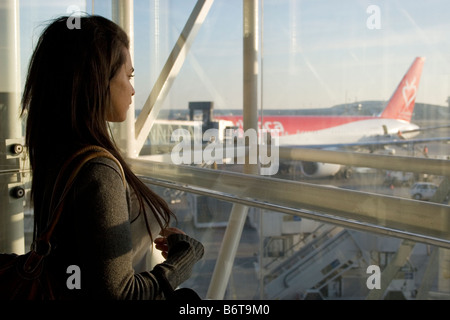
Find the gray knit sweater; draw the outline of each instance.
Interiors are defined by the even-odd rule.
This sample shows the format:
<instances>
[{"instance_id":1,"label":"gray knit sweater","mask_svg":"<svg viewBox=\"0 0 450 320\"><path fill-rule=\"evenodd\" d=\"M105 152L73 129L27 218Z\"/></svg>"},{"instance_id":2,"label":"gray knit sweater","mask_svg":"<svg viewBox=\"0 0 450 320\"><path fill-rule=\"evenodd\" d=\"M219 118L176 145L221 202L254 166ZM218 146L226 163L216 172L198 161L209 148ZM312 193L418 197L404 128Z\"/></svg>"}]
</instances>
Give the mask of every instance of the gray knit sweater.
<instances>
[{"instance_id":1,"label":"gray knit sweater","mask_svg":"<svg viewBox=\"0 0 450 320\"><path fill-rule=\"evenodd\" d=\"M130 215L133 206L129 188L124 187L119 168L115 162L106 158L97 158L90 161L82 168L66 201L66 206L56 230L56 246L51 264L62 281L70 276L66 268L71 265L76 265L80 268L81 276L81 289L71 289L63 288L68 299L78 298L85 299L142 299L147 300L164 298L159 284L155 275L157 271L164 274L174 289L190 277L194 265L203 255L204 249L202 244L189 236L180 234L175 234L168 237L169 253L167 260L155 266L154 270L149 270L137 273L133 268L133 244L130 223Z\"/></svg>"}]
</instances>

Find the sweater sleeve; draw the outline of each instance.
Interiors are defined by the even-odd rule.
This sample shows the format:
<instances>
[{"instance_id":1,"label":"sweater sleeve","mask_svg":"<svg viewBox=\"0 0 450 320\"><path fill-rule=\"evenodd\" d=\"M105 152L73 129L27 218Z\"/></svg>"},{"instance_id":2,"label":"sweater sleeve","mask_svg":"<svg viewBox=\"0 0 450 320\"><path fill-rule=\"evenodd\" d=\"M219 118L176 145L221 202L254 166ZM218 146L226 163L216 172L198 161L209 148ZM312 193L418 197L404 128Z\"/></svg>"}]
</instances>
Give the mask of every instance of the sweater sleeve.
<instances>
[{"instance_id":1,"label":"sweater sleeve","mask_svg":"<svg viewBox=\"0 0 450 320\"><path fill-rule=\"evenodd\" d=\"M77 247L80 248L82 264L83 284L90 298L115 299L155 299L161 296L161 290L155 276L150 271L135 273L132 264L133 255L132 248L132 242L126 190L117 166L112 160L100 158L92 160L83 169L76 184L75 203L75 211L77 215L75 222ZM203 246L197 241L185 235L177 235L170 238L168 260L157 266L163 269L173 288L189 278L194 264L203 256Z\"/></svg>"},{"instance_id":2,"label":"sweater sleeve","mask_svg":"<svg viewBox=\"0 0 450 320\"><path fill-rule=\"evenodd\" d=\"M174 289L180 284L187 280L191 276L193 265L204 255L204 248L202 244L196 240L184 234L172 234L167 238L169 250L167 260L164 262L155 266L153 274L155 274L157 279L160 279L157 274L161 273L166 278L173 289Z\"/></svg>"}]
</instances>

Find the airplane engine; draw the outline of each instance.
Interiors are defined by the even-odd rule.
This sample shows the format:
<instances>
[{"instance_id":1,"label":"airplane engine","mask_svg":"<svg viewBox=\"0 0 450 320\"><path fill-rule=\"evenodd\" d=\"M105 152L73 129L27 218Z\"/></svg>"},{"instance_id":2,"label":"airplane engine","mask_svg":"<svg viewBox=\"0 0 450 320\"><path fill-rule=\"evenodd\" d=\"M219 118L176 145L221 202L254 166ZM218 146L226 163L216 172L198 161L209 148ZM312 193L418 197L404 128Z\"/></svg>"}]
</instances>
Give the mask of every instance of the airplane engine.
<instances>
[{"instance_id":1,"label":"airplane engine","mask_svg":"<svg viewBox=\"0 0 450 320\"><path fill-rule=\"evenodd\" d=\"M318 178L334 176L341 168L341 165L337 164L324 163L320 162L314 162L302 161L301 164L302 173L306 176L312 178Z\"/></svg>"}]
</instances>

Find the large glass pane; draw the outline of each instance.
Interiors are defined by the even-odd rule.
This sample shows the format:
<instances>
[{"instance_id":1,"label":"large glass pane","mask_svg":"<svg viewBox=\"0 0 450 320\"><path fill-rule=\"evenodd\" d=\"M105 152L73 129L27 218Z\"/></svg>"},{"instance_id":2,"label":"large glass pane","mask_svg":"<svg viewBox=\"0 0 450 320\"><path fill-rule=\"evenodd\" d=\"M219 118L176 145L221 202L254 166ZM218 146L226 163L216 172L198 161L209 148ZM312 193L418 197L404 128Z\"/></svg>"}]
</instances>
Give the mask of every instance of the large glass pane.
<instances>
[{"instance_id":1,"label":"large glass pane","mask_svg":"<svg viewBox=\"0 0 450 320\"><path fill-rule=\"evenodd\" d=\"M147 183L166 199L178 217L178 227L203 242L206 249L205 257L195 267L193 276L185 284L207 297L224 241L233 208L237 203L248 207L242 232L236 232L239 243L223 299L450 299L449 269L450 229L449 184L450 128L449 95L450 53L447 14L450 4L443 0L428 1L426 6L420 1L379 1L375 4L358 1L267 0L254 2L258 9L254 15L244 16L243 1L215 0L210 10L198 11L194 0L133 1L135 89L134 103L137 119L145 121L145 109L156 118L137 159L130 159L133 169ZM46 20L78 9L112 18L113 4L109 1L48 1L22 0L20 4L21 81L22 85L32 50ZM255 34L258 39L255 55L256 105L260 126L258 132L245 129L243 115L252 107L244 102L244 18L256 17ZM190 16L202 15L186 48L184 38L178 39ZM25 219L26 249L30 241L32 208L27 208ZM273 167L273 171L260 171L256 178L249 174L249 166L259 162L262 168ZM159 85L164 85L156 103L148 108L149 95ZM170 56L174 49L184 48L175 61ZM269 145L263 134L269 133L274 137ZM250 157L245 159L245 140L248 144ZM170 76L163 78L165 66L171 70ZM0 168L2 176L11 174ZM385 287L376 290L381 281Z\"/></svg>"}]
</instances>

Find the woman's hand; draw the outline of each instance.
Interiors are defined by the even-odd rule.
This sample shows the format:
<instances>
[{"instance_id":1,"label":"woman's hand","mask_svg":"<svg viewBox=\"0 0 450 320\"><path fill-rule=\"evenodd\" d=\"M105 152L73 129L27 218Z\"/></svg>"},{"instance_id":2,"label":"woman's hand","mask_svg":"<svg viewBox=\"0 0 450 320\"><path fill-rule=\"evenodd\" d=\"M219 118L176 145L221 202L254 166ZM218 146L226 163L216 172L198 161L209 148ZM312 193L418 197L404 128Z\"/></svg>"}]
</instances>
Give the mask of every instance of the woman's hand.
<instances>
[{"instance_id":1,"label":"woman's hand","mask_svg":"<svg viewBox=\"0 0 450 320\"><path fill-rule=\"evenodd\" d=\"M154 240L155 246L156 249L161 250L161 253L164 258L167 259L169 247L168 249L167 238L167 237L172 234L185 234L183 231L177 228L173 227L170 227L165 229L161 230L160 235L162 237L159 237Z\"/></svg>"}]
</instances>

